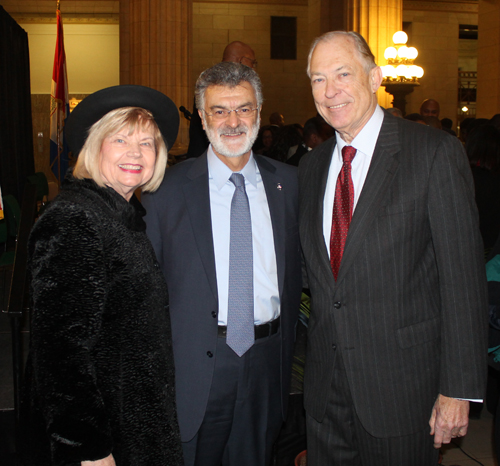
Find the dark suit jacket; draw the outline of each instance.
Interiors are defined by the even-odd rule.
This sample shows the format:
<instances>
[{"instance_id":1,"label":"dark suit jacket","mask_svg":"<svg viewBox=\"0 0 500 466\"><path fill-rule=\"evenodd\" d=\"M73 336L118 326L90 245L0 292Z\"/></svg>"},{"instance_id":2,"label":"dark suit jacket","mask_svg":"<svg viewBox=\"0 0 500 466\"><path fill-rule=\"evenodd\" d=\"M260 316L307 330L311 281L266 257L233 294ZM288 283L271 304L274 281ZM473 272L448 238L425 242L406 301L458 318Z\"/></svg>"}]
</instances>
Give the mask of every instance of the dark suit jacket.
<instances>
[{"instance_id":1,"label":"dark suit jacket","mask_svg":"<svg viewBox=\"0 0 500 466\"><path fill-rule=\"evenodd\" d=\"M143 195L143 203L147 210L147 233L152 242L168 285L176 372L176 394L182 441L190 441L198 430L204 416L214 369L218 321L218 300L210 208L207 159L206 153L199 158L191 159L167 169L164 181L158 191L151 195ZM285 417L289 387L295 324L297 319L301 290L301 264L298 227L298 185L296 168L263 157L254 155L263 179L272 221L278 273L278 281L281 305L281 335L282 339L281 368L282 412Z\"/></svg>"},{"instance_id":2,"label":"dark suit jacket","mask_svg":"<svg viewBox=\"0 0 500 466\"><path fill-rule=\"evenodd\" d=\"M471 174L465 154L458 140L443 132L385 114L367 177L352 219L338 276L338 282L334 281L323 236L323 201L331 155L336 142L333 137L304 157L299 168L300 202L300 233L312 298L305 376L305 404L307 412L319 421L324 417L329 390L332 386L332 368L337 357L342 356L356 412L366 430L376 437L400 436L423 429L427 425L435 399L439 393L450 397L475 399L484 397L486 358L486 283Z\"/></svg>"},{"instance_id":3,"label":"dark suit jacket","mask_svg":"<svg viewBox=\"0 0 500 466\"><path fill-rule=\"evenodd\" d=\"M309 152L309 150L307 146L303 143L298 146L298 147L296 151L286 162L287 164L296 166L298 167L300 161L303 156Z\"/></svg>"}]
</instances>

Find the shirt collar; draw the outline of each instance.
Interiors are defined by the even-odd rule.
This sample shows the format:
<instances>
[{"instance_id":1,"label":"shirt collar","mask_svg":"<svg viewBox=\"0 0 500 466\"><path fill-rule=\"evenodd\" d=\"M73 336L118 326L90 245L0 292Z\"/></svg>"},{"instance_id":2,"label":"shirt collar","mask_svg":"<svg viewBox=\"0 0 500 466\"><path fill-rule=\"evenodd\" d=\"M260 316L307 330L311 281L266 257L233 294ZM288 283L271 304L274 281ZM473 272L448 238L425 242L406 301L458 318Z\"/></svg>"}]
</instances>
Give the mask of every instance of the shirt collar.
<instances>
[{"instance_id":1,"label":"shirt collar","mask_svg":"<svg viewBox=\"0 0 500 466\"><path fill-rule=\"evenodd\" d=\"M381 107L377 105L370 119L353 140L350 145L354 147L357 151L370 156L373 154L378 137L384 118L384 113ZM342 148L348 144L341 138L338 132L336 132L336 140L338 148L338 154L341 154Z\"/></svg>"},{"instance_id":2,"label":"shirt collar","mask_svg":"<svg viewBox=\"0 0 500 466\"><path fill-rule=\"evenodd\" d=\"M213 180L218 190L220 190L228 181L233 172L228 166L221 161L214 152L211 144L210 143L207 153L207 159L209 175ZM256 187L257 185L257 175L259 172L257 164L251 151L250 157L246 165L239 173L241 173L249 183Z\"/></svg>"}]
</instances>

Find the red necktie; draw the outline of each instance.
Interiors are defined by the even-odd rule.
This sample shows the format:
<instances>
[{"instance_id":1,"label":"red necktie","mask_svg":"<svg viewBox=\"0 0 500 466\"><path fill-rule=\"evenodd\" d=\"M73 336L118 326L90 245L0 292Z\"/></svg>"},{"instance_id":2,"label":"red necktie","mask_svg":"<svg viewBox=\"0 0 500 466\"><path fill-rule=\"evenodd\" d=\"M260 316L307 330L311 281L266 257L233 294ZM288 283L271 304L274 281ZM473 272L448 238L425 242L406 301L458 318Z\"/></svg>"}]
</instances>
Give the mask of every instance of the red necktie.
<instances>
[{"instance_id":1,"label":"red necktie","mask_svg":"<svg viewBox=\"0 0 500 466\"><path fill-rule=\"evenodd\" d=\"M339 270L347 235L352 216L354 199L354 188L351 173L351 163L356 153L356 149L351 146L344 146L342 150L343 165L337 180L335 194L330 242L330 261L332 270L335 280L337 280Z\"/></svg>"}]
</instances>

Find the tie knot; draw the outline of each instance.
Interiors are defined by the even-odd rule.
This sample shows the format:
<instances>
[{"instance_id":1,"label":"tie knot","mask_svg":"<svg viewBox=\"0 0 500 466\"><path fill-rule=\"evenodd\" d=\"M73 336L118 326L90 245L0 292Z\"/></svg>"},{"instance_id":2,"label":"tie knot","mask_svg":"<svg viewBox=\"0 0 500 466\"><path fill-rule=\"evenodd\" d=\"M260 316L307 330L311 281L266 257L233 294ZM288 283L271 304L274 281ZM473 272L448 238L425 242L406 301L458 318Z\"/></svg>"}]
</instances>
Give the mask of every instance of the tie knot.
<instances>
[{"instance_id":1,"label":"tie knot","mask_svg":"<svg viewBox=\"0 0 500 466\"><path fill-rule=\"evenodd\" d=\"M354 157L356 153L356 149L352 146L344 146L342 149L342 154L343 162L346 163L346 162L350 164L354 158Z\"/></svg>"},{"instance_id":2,"label":"tie knot","mask_svg":"<svg viewBox=\"0 0 500 466\"><path fill-rule=\"evenodd\" d=\"M243 186L244 188L245 180L245 179L243 175L239 173L233 173L229 179L237 188Z\"/></svg>"}]
</instances>

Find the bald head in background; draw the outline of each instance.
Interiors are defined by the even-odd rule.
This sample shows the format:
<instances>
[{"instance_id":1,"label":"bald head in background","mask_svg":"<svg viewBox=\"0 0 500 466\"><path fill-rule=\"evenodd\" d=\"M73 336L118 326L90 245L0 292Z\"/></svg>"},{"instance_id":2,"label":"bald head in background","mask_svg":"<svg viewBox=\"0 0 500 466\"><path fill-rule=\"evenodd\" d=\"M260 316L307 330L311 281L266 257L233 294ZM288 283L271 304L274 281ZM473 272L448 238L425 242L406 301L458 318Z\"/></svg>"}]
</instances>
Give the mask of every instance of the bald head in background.
<instances>
[{"instance_id":1,"label":"bald head in background","mask_svg":"<svg viewBox=\"0 0 500 466\"><path fill-rule=\"evenodd\" d=\"M190 141L186 158L193 158L202 155L208 147L209 143L204 130L195 103L194 105L189 130L189 135ZM226 46L223 53L222 62L228 62L239 63L255 69L257 65L257 61L253 50L249 45L239 41L233 41Z\"/></svg>"},{"instance_id":2,"label":"bald head in background","mask_svg":"<svg viewBox=\"0 0 500 466\"><path fill-rule=\"evenodd\" d=\"M436 100L432 99L427 99L422 102L419 113L424 117L434 117L438 118L439 117L440 107L439 103Z\"/></svg>"},{"instance_id":3,"label":"bald head in background","mask_svg":"<svg viewBox=\"0 0 500 466\"><path fill-rule=\"evenodd\" d=\"M244 43L240 41L234 41L227 45L223 53L222 62L229 62L240 63L250 67L255 68L257 64L255 53L249 45Z\"/></svg>"}]
</instances>

